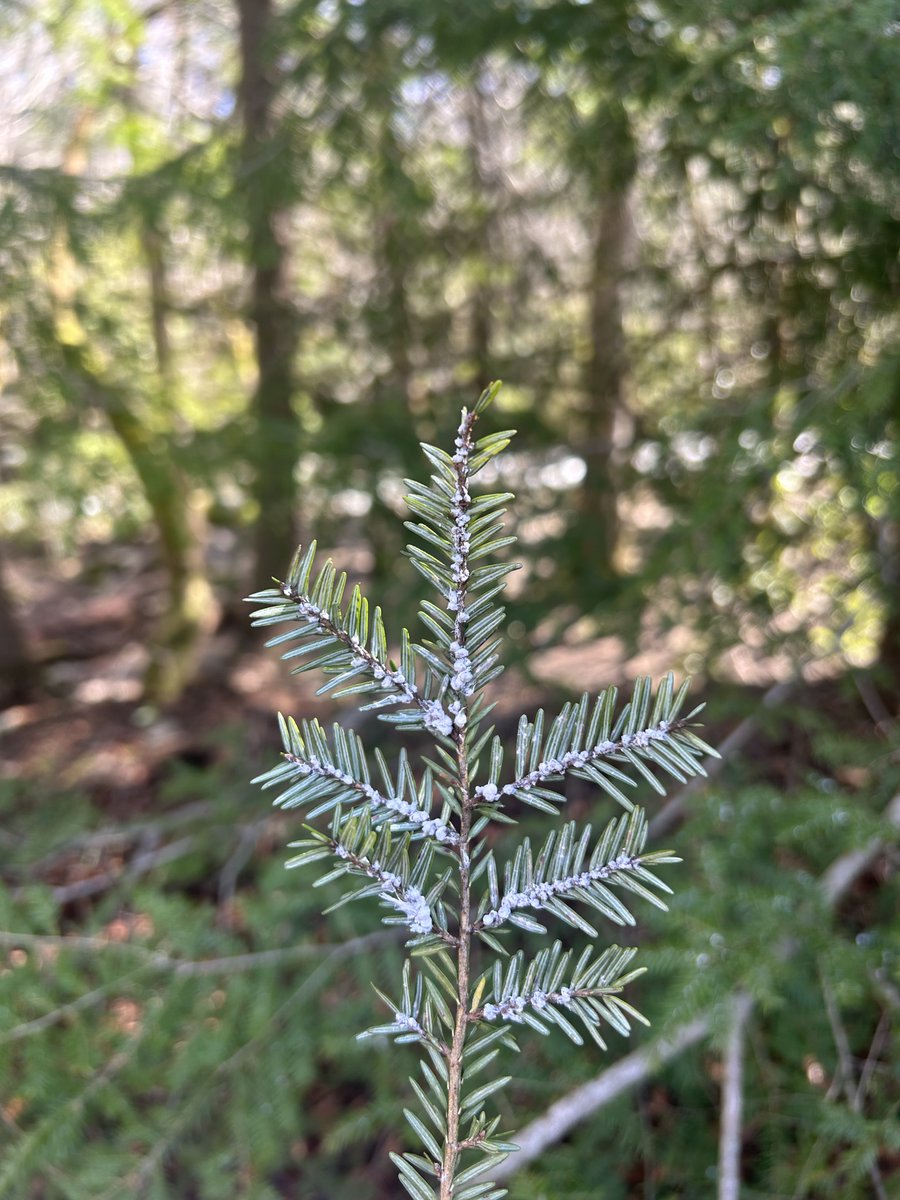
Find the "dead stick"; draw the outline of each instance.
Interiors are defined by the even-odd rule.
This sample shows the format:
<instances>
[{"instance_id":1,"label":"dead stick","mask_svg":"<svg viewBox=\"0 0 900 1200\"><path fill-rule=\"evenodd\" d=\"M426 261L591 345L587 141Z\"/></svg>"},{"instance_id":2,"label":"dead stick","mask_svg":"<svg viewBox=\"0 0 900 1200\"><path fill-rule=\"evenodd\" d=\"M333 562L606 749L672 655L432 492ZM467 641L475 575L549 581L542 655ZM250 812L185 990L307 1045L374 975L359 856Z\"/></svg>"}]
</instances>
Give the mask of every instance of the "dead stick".
<instances>
[{"instance_id":1,"label":"dead stick","mask_svg":"<svg viewBox=\"0 0 900 1200\"><path fill-rule=\"evenodd\" d=\"M753 1000L747 993L739 992L733 996L731 1017L724 1056L717 1181L717 1200L738 1200L740 1195L744 1081L743 1061L746 1029L753 1007Z\"/></svg>"}]
</instances>

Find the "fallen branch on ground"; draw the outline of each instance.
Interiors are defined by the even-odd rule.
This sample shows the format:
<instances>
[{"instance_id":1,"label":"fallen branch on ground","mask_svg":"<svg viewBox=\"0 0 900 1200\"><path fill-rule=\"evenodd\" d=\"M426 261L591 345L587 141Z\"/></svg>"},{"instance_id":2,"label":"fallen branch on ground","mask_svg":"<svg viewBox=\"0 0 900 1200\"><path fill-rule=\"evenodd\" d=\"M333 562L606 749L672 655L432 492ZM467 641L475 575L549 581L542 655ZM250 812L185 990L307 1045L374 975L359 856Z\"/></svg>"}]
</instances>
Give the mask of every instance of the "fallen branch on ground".
<instances>
[{"instance_id":1,"label":"fallen branch on ground","mask_svg":"<svg viewBox=\"0 0 900 1200\"><path fill-rule=\"evenodd\" d=\"M743 1065L746 1030L753 1006L752 998L746 993L737 991L732 998L732 1010L722 1067L723 1071L721 1115L717 1180L717 1200L739 1200L740 1191L743 1114Z\"/></svg>"}]
</instances>

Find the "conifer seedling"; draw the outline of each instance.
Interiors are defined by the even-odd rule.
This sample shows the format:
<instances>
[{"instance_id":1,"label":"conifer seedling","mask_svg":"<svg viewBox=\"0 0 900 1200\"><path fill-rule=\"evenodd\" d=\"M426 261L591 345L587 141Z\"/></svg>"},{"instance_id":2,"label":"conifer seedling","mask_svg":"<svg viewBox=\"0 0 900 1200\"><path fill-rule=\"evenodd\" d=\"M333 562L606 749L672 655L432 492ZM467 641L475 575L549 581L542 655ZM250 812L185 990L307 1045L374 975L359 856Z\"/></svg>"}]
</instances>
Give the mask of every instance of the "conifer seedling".
<instances>
[{"instance_id":1,"label":"conifer seedling","mask_svg":"<svg viewBox=\"0 0 900 1200\"><path fill-rule=\"evenodd\" d=\"M473 495L471 482L510 443L511 430L476 437L476 427L500 389L493 383L461 417L452 453L422 444L434 473L427 484L408 481L409 530L423 543L409 546L410 560L438 596L421 602L422 641L401 630L396 661L380 608L371 610L358 585L350 591L330 560L316 568L316 544L299 549L282 584L252 596L254 625L288 627L270 640L299 671L317 670L326 677L320 692L354 697L402 734L414 731L432 738L431 754L414 763L401 745L394 760L367 749L355 731L281 717L282 761L253 782L280 789L275 804L305 810L310 823L288 866L326 865L320 883L347 876L345 900L369 897L382 904L385 924L406 926L408 956L394 995L380 995L389 1018L358 1036L418 1044L421 1074L409 1081L418 1107L403 1109L419 1151L392 1155L403 1187L416 1200L496 1200L507 1193L490 1182L491 1170L514 1150L491 1113L491 1097L510 1080L495 1068L502 1052L516 1049L515 1026L546 1035L558 1031L581 1045L585 1034L603 1051L605 1026L627 1036L632 1020L645 1020L622 994L637 974L634 948L598 944L602 936L587 917L592 912L619 927L634 925L628 894L665 909L659 894L671 891L655 869L680 860L667 850L646 851L647 819L628 794L639 780L664 794L660 774L682 781L702 773L701 756L712 752L689 727L693 714L681 716L688 689L668 675L654 691L650 678L638 678L629 701L620 705L615 687L564 705L555 719L521 717L511 763L487 718L492 708L484 688L501 673L498 633L506 615L498 600L515 565L504 555L515 539L502 533L507 493ZM557 820L566 800L559 787L570 774L596 787L623 810L600 829L555 821L543 842L534 845L508 828L524 804ZM514 929L544 939L554 937L533 955L509 946ZM567 926L589 940L579 953L566 945Z\"/></svg>"}]
</instances>

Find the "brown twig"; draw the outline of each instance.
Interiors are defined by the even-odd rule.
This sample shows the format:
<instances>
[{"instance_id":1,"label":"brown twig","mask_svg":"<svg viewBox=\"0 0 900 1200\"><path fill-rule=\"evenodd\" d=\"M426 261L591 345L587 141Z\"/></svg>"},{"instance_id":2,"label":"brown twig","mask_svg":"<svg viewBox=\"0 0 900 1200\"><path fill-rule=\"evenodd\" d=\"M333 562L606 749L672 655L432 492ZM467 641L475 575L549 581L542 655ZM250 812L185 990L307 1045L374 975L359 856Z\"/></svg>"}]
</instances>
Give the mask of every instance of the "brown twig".
<instances>
[{"instance_id":1,"label":"brown twig","mask_svg":"<svg viewBox=\"0 0 900 1200\"><path fill-rule=\"evenodd\" d=\"M219 816L219 823L224 823L221 818L221 804L210 801L198 801L183 806L163 815L156 819L109 827L77 835L50 851L40 859L21 869L31 879L61 862L76 852L125 846L132 842L145 839L215 813Z\"/></svg>"},{"instance_id":2,"label":"brown twig","mask_svg":"<svg viewBox=\"0 0 900 1200\"><path fill-rule=\"evenodd\" d=\"M896 727L896 721L882 699L870 676L859 671L853 671L852 678L858 693L870 716L877 732L887 733Z\"/></svg>"},{"instance_id":3,"label":"brown twig","mask_svg":"<svg viewBox=\"0 0 900 1200\"><path fill-rule=\"evenodd\" d=\"M869 1085L879 1057L890 1037L891 1025L891 1014L886 1008L882 1013L872 1039L866 1059L860 1074L859 1081L856 1092L856 1100L857 1110L861 1111Z\"/></svg>"},{"instance_id":4,"label":"brown twig","mask_svg":"<svg viewBox=\"0 0 900 1200\"><path fill-rule=\"evenodd\" d=\"M233 901L240 873L254 854L267 820L262 820L243 826L240 831L237 844L222 868L219 874L217 903L220 910L228 907Z\"/></svg>"},{"instance_id":5,"label":"brown twig","mask_svg":"<svg viewBox=\"0 0 900 1200\"><path fill-rule=\"evenodd\" d=\"M476 801L471 792L468 769L468 740L465 726L454 730L457 762L457 778L461 807L458 850L459 872L459 911L460 915L457 948L457 1000L453 1034L447 1066L447 1128L439 1177L440 1185L440 1200L452 1200L456 1170L462 1148L459 1136L464 1047L468 1024L471 943L473 935L471 906L470 833ZM458 610L454 622L454 636L457 644L464 649L466 645L466 626L459 614L464 610L468 574L457 585ZM467 460L456 468L458 489L464 498L461 503L464 512L468 507ZM471 433L476 414L469 414L468 422L460 433L466 444L466 453L470 449ZM468 551L463 558L468 561ZM468 714L467 704L463 711Z\"/></svg>"},{"instance_id":6,"label":"brown twig","mask_svg":"<svg viewBox=\"0 0 900 1200\"><path fill-rule=\"evenodd\" d=\"M841 1019L839 1006L829 981L820 963L819 976L827 1016L834 1040L838 1058L834 1084L837 1089L843 1091L851 1111L858 1114L862 1111L862 1094L857 1084L852 1052L846 1030ZM877 1200L889 1200L877 1162L873 1162L867 1169Z\"/></svg>"},{"instance_id":7,"label":"brown twig","mask_svg":"<svg viewBox=\"0 0 900 1200\"><path fill-rule=\"evenodd\" d=\"M124 882L129 882L146 874L158 867L184 857L195 848L196 839L192 834L156 849L141 852L134 856L124 868L114 871L108 871L50 889L55 902L61 906L75 900L95 896ZM15 900L23 898L28 890L25 885L12 889L11 894Z\"/></svg>"},{"instance_id":8,"label":"brown twig","mask_svg":"<svg viewBox=\"0 0 900 1200\"><path fill-rule=\"evenodd\" d=\"M126 982L139 975L147 967L141 966L76 998L76 999L32 1020L21 1023L0 1035L0 1045L33 1036L55 1025L102 1001L112 992L123 986Z\"/></svg>"},{"instance_id":9,"label":"brown twig","mask_svg":"<svg viewBox=\"0 0 900 1200\"><path fill-rule=\"evenodd\" d=\"M851 1091L855 1086L853 1058L845 1028L840 1018L840 1014L834 992L820 962L819 967L819 979L824 1002L825 1011L831 1028L837 1054L837 1062L833 1084L826 1098L833 1099L843 1090L849 1100Z\"/></svg>"}]
</instances>

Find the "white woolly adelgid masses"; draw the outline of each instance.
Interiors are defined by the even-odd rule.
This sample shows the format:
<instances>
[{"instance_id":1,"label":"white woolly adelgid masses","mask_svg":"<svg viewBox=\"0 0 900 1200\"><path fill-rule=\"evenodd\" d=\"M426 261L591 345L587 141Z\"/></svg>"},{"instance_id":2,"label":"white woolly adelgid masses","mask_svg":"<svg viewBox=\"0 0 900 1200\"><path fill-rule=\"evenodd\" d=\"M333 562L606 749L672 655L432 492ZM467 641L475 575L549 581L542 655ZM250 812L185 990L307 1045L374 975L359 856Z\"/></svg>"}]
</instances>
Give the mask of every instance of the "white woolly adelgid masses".
<instances>
[{"instance_id":1,"label":"white woolly adelgid masses","mask_svg":"<svg viewBox=\"0 0 900 1200\"><path fill-rule=\"evenodd\" d=\"M427 1035L421 1024L411 1015L407 1013L399 1011L394 1011L395 1023L399 1030L414 1034L423 1040L427 1039Z\"/></svg>"},{"instance_id":2,"label":"white woolly adelgid masses","mask_svg":"<svg viewBox=\"0 0 900 1200\"><path fill-rule=\"evenodd\" d=\"M349 849L339 842L335 842L333 846L334 853L341 859L352 862L357 871L378 881L382 886L381 897L400 912L413 933L422 934L431 932L433 924L430 908L424 895L417 887L404 884L402 877L398 874L384 869L377 859L371 862L356 856Z\"/></svg>"},{"instance_id":3,"label":"white woolly adelgid masses","mask_svg":"<svg viewBox=\"0 0 900 1200\"><path fill-rule=\"evenodd\" d=\"M640 857L629 854L621 854L616 858L600 867L558 879L535 883L524 890L505 894L496 908L487 911L481 919L482 926L493 929L508 920L514 911L528 908L541 909L555 897L561 897L580 888L588 888L597 883L614 878L618 873L633 870L640 865Z\"/></svg>"},{"instance_id":4,"label":"white woolly adelgid masses","mask_svg":"<svg viewBox=\"0 0 900 1200\"><path fill-rule=\"evenodd\" d=\"M476 684L470 653L465 643L466 625L469 619L466 604L467 585L470 578L469 558L470 552L469 513L471 502L468 486L472 416L464 409L455 441L455 450L452 460L455 467L456 485L451 497L450 510L452 521L451 584L447 598L447 608L454 618L454 637L450 644L451 668L449 687L459 697L449 705L455 728L462 729L466 724L465 699L473 695Z\"/></svg>"},{"instance_id":5,"label":"white woolly adelgid masses","mask_svg":"<svg viewBox=\"0 0 900 1200\"><path fill-rule=\"evenodd\" d=\"M537 989L529 994L509 997L498 1004L486 1004L483 1011L484 1019L490 1021L501 1019L522 1023L522 1014L529 1005L538 1011L545 1009L549 1003L568 1008L577 993L566 985L557 992L549 993L541 989Z\"/></svg>"},{"instance_id":6,"label":"white woolly adelgid masses","mask_svg":"<svg viewBox=\"0 0 900 1200\"><path fill-rule=\"evenodd\" d=\"M447 737L451 736L454 728L454 718L446 712L439 701L428 701L423 707L423 723L425 728L430 731Z\"/></svg>"},{"instance_id":7,"label":"white woolly adelgid masses","mask_svg":"<svg viewBox=\"0 0 900 1200\"><path fill-rule=\"evenodd\" d=\"M470 545L469 530L469 511L471 500L468 487L472 416L464 409L455 441L455 452L451 460L455 464L456 486L451 498L450 513L452 519L451 586L448 596L448 610L455 614L457 627L468 619L465 612L466 586L470 577L469 562Z\"/></svg>"},{"instance_id":8,"label":"white woolly adelgid masses","mask_svg":"<svg viewBox=\"0 0 900 1200\"><path fill-rule=\"evenodd\" d=\"M484 802L494 802L501 796L513 796L570 771L583 768L598 760L615 756L627 750L645 750L655 742L666 742L671 740L671 723L664 719L655 726L630 734L626 733L618 740L606 739L587 749L569 752L559 757L541 761L535 770L501 787L491 783L476 787L476 795Z\"/></svg>"},{"instance_id":9,"label":"white woolly adelgid masses","mask_svg":"<svg viewBox=\"0 0 900 1200\"><path fill-rule=\"evenodd\" d=\"M382 893L403 915L412 932L420 934L432 932L433 924L430 909L425 898L418 889L411 887L396 897L386 893Z\"/></svg>"},{"instance_id":10,"label":"white woolly adelgid masses","mask_svg":"<svg viewBox=\"0 0 900 1200\"><path fill-rule=\"evenodd\" d=\"M450 688L464 696L471 696L475 689L475 678L472 668L471 658L468 649L461 643L454 641L450 647L453 657L453 674L450 680Z\"/></svg>"},{"instance_id":11,"label":"white woolly adelgid masses","mask_svg":"<svg viewBox=\"0 0 900 1200\"><path fill-rule=\"evenodd\" d=\"M351 789L366 799L373 808L387 810L416 827L419 832L440 842L455 845L459 840L458 834L449 826L442 821L432 818L428 811L396 796L385 796L368 783L355 779L352 775L329 763L320 761L316 755L301 756L293 752L284 752L285 761L293 765L300 776L317 775L324 779L330 779Z\"/></svg>"}]
</instances>

